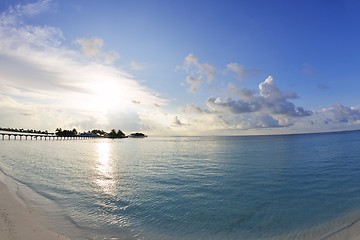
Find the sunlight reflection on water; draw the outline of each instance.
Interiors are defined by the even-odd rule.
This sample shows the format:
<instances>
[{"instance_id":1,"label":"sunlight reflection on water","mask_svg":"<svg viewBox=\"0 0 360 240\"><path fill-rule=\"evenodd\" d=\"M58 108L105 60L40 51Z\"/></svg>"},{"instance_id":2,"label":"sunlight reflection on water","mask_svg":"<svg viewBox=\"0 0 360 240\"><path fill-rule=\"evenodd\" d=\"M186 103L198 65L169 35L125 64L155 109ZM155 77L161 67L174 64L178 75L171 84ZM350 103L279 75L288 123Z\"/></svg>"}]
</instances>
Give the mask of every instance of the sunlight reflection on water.
<instances>
[{"instance_id":1,"label":"sunlight reflection on water","mask_svg":"<svg viewBox=\"0 0 360 240\"><path fill-rule=\"evenodd\" d=\"M97 174L95 175L96 177L95 181L98 186L100 187L103 192L104 193L113 196L115 195L115 182L114 177L113 164L111 156L111 145L107 142L100 142L96 144L98 159L98 161L96 167Z\"/></svg>"}]
</instances>

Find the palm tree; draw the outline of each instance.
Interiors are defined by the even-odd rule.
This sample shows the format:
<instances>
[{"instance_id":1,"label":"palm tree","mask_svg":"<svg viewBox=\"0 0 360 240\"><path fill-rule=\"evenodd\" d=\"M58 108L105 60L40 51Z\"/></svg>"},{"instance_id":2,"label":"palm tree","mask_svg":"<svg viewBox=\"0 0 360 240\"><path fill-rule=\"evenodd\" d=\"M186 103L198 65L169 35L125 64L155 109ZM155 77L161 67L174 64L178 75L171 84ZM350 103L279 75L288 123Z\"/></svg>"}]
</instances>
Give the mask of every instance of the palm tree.
<instances>
[{"instance_id":1,"label":"palm tree","mask_svg":"<svg viewBox=\"0 0 360 240\"><path fill-rule=\"evenodd\" d=\"M119 138L124 137L125 137L125 134L120 130L118 130L117 135L116 133L117 137L121 137Z\"/></svg>"},{"instance_id":2,"label":"palm tree","mask_svg":"<svg viewBox=\"0 0 360 240\"><path fill-rule=\"evenodd\" d=\"M60 128L56 128L55 132L57 136L58 134L58 136L62 133L62 129Z\"/></svg>"}]
</instances>

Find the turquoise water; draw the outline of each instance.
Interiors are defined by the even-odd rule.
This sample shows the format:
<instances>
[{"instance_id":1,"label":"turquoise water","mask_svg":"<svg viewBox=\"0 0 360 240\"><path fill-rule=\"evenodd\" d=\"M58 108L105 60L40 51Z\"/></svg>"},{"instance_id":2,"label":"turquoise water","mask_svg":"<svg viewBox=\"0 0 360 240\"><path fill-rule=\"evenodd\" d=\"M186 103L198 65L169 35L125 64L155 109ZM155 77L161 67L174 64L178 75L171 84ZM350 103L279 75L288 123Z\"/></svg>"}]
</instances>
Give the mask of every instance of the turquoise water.
<instances>
[{"instance_id":1,"label":"turquoise water","mask_svg":"<svg viewBox=\"0 0 360 240\"><path fill-rule=\"evenodd\" d=\"M326 239L332 232L343 228L360 219L360 176L360 132L345 133L241 137L151 137L143 139L43 141L35 140L0 140L0 169L24 187L22 197L32 199L38 194L54 204L54 209L44 209L55 225L61 228L64 234L75 239L279 239ZM45 205L34 200L38 207ZM25 186L32 190L25 192Z\"/></svg>"}]
</instances>

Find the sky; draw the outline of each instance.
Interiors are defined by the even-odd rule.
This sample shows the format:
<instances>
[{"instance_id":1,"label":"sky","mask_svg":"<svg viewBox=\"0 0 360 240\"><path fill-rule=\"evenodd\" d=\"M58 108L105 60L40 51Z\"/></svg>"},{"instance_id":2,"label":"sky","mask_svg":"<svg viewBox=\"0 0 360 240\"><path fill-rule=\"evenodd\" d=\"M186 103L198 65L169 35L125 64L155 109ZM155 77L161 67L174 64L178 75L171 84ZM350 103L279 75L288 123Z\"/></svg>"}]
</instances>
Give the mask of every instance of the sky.
<instances>
[{"instance_id":1,"label":"sky","mask_svg":"<svg viewBox=\"0 0 360 240\"><path fill-rule=\"evenodd\" d=\"M86 0L0 0L0 127L6 127L55 131L56 127L86 131L94 129L120 129L126 133L140 131L152 135L247 135L301 133L351 130L360 128L360 101L359 97L360 79L360 2L355 0L308 0L298 1L276 0L183 0L179 1L157 0L110 0L104 1Z\"/></svg>"}]
</instances>

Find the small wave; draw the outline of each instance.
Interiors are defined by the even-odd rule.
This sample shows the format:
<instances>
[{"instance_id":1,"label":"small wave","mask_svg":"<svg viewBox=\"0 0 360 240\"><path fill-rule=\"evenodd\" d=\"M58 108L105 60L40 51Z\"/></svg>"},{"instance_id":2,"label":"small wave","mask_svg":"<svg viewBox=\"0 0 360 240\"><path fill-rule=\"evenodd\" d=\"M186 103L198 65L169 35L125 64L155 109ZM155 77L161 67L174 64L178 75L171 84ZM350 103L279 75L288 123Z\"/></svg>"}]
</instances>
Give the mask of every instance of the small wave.
<instances>
[{"instance_id":1,"label":"small wave","mask_svg":"<svg viewBox=\"0 0 360 240\"><path fill-rule=\"evenodd\" d=\"M356 224L360 222L360 216L358 212L356 213L357 217L357 218L343 224L335 228L331 231L326 234L320 238L318 239L320 240L324 240L329 239L334 236L342 232L346 231L350 231L350 229L356 225Z\"/></svg>"}]
</instances>

